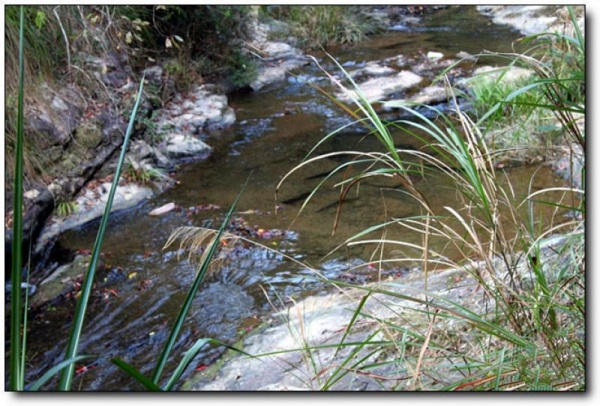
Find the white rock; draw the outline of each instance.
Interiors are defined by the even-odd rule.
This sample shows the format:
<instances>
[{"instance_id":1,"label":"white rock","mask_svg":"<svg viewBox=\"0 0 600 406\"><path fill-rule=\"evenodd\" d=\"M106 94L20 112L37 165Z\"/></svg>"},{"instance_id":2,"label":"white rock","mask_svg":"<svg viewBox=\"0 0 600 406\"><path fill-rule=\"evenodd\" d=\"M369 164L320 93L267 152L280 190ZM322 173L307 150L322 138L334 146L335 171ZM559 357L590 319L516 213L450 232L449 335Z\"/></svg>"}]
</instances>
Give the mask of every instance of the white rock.
<instances>
[{"instance_id":1,"label":"white rock","mask_svg":"<svg viewBox=\"0 0 600 406\"><path fill-rule=\"evenodd\" d=\"M429 86L424 89L417 94L410 98L411 102L422 104L430 104L447 101L448 97L448 93L445 87L441 86Z\"/></svg>"},{"instance_id":2,"label":"white rock","mask_svg":"<svg viewBox=\"0 0 600 406\"><path fill-rule=\"evenodd\" d=\"M177 158L197 155L203 153L208 153L213 149L202 141L189 135L180 134L174 133L176 134L169 134L167 142L166 153L170 158Z\"/></svg>"},{"instance_id":3,"label":"white rock","mask_svg":"<svg viewBox=\"0 0 600 406\"><path fill-rule=\"evenodd\" d=\"M194 108L195 106L194 102L191 101L191 100L187 100L183 102L182 107L185 110L190 110Z\"/></svg>"},{"instance_id":4,"label":"white rock","mask_svg":"<svg viewBox=\"0 0 600 406\"><path fill-rule=\"evenodd\" d=\"M190 122L193 127L201 129L205 125L206 121L206 117L200 116L195 116Z\"/></svg>"},{"instance_id":5,"label":"white rock","mask_svg":"<svg viewBox=\"0 0 600 406\"><path fill-rule=\"evenodd\" d=\"M371 79L363 83L359 84L360 89L364 96L369 102L382 101L389 95L396 92L407 89L414 86L422 81L422 77L410 71L404 71L400 72L396 75ZM339 98L345 101L349 101L358 96L354 90L349 90L344 93L336 94Z\"/></svg>"},{"instance_id":6,"label":"white rock","mask_svg":"<svg viewBox=\"0 0 600 406\"><path fill-rule=\"evenodd\" d=\"M444 57L443 53L431 51L430 50L427 54L427 58L432 61L437 61L443 58Z\"/></svg>"},{"instance_id":7,"label":"white rock","mask_svg":"<svg viewBox=\"0 0 600 406\"><path fill-rule=\"evenodd\" d=\"M267 42L263 47L263 52L267 53L271 57L279 57L292 55L300 53L299 51L288 44L281 42Z\"/></svg>"},{"instance_id":8,"label":"white rock","mask_svg":"<svg viewBox=\"0 0 600 406\"><path fill-rule=\"evenodd\" d=\"M502 75L501 81L505 84L515 83L532 75L533 71L524 68L513 66L507 69L504 67L483 66L476 69L473 73L473 77L459 80L458 84L471 88L478 83L479 85L496 81Z\"/></svg>"},{"instance_id":9,"label":"white rock","mask_svg":"<svg viewBox=\"0 0 600 406\"><path fill-rule=\"evenodd\" d=\"M34 199L38 196L39 196L40 192L36 189L32 189L24 193L23 195L25 198L33 200Z\"/></svg>"},{"instance_id":10,"label":"white rock","mask_svg":"<svg viewBox=\"0 0 600 406\"><path fill-rule=\"evenodd\" d=\"M536 34L549 31L551 27L557 20L557 16L554 14L559 6L554 5L548 6L523 6L510 5L506 6L478 6L478 10L483 14L491 17L493 22L497 24L506 24L516 28L526 35ZM541 15L546 13L546 17Z\"/></svg>"},{"instance_id":11,"label":"white rock","mask_svg":"<svg viewBox=\"0 0 600 406\"><path fill-rule=\"evenodd\" d=\"M456 54L456 56L457 58L469 60L476 60L476 57L469 53L464 51L461 51Z\"/></svg>"},{"instance_id":12,"label":"white rock","mask_svg":"<svg viewBox=\"0 0 600 406\"><path fill-rule=\"evenodd\" d=\"M175 209L175 204L172 202L170 202L149 212L148 214L152 216L158 216L169 212Z\"/></svg>"}]
</instances>

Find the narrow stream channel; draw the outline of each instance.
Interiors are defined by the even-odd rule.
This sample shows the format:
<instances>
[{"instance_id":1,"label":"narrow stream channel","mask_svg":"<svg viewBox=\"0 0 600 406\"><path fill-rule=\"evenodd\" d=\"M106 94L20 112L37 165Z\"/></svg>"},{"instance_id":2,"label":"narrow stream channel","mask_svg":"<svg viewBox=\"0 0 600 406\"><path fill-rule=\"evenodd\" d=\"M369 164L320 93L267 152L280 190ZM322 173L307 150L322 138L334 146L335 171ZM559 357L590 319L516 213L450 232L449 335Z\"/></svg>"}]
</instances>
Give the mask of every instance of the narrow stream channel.
<instances>
[{"instance_id":1,"label":"narrow stream channel","mask_svg":"<svg viewBox=\"0 0 600 406\"><path fill-rule=\"evenodd\" d=\"M418 214L417 206L404 195L385 190L375 181L366 184L345 203L339 228L331 235L340 191L328 186L321 190L300 216L296 217L304 198L340 161L323 161L298 172L286 181L275 201L275 187L282 177L303 159L313 146L329 132L349 122L342 112L310 86L292 79L258 92L229 95L229 103L236 111L237 123L208 142L215 147L215 153L204 162L182 166L176 176L180 184L158 197L112 217L103 247L104 260L120 276L108 285L113 292L105 298L94 300L87 316L79 353L101 355L88 370L77 375L73 388L83 390L141 390L140 386L112 364L109 358L119 356L150 375L176 315L195 274L195 266L176 245L162 250L174 228L185 225L219 227L221 219L250 175L250 183L239 203L234 221L242 227L278 234L270 238L261 238L259 242L315 267L326 276L332 278L369 259L373 248L342 249L323 260L324 256L353 234L387 219ZM328 287L309 270L263 248L244 247L231 252L217 266L201 289L175 350L177 358L199 338L209 337L232 343L243 334L268 318L272 302L282 306L287 299L328 292ZM467 12L451 8L426 17L415 31L401 26L349 49L331 50L333 55L348 66L398 55L432 51L453 55L460 51L475 53L485 50L507 51L519 34L505 27L492 25L472 8ZM29 346L29 379L34 379L62 358L74 303L68 301L60 306L47 308L33 319ZM539 188L562 184L549 168L522 167L506 171L518 196L525 196L534 173L533 188ZM320 146L320 153L354 149L375 150L380 148L359 128L353 128ZM443 178L426 178L417 183L435 209L452 203L453 185ZM57 243L66 250L92 249L98 224L94 222L64 234ZM209 347L193 362L193 368L213 363L223 350ZM148 211L171 201L183 209L158 217L149 217ZM313 78L324 77L315 67L311 66L299 73ZM420 236L396 235L392 229L388 237L420 242ZM417 145L405 135L396 134L398 145ZM402 275L403 268L386 270L392 275ZM333 70L333 64L323 59L325 66Z\"/></svg>"}]
</instances>

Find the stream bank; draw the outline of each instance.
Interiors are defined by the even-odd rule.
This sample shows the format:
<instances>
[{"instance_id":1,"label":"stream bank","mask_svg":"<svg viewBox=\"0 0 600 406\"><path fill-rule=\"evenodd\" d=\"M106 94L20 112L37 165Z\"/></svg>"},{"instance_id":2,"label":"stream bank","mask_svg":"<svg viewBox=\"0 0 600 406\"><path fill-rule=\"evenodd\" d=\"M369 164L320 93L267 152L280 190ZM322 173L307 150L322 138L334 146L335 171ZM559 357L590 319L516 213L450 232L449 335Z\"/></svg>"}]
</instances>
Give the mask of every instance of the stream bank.
<instances>
[{"instance_id":1,"label":"stream bank","mask_svg":"<svg viewBox=\"0 0 600 406\"><path fill-rule=\"evenodd\" d=\"M364 285L357 288L341 285L334 294L310 297L286 306L280 302L269 319L233 346L239 351L229 349L215 365L200 367L180 389L186 391L410 391L418 390L439 391L450 383L464 378L464 374L454 363L460 363L459 356L454 360L449 356L440 364L438 360L423 366L423 374L418 383L413 378L412 371L402 363L410 359L416 359L421 347L394 348L390 340L404 341L398 335L426 336L428 329L433 330L432 342L443 336L462 337L475 328L469 321L469 312L484 313L485 309L494 307L494 301L486 295L479 282L473 277L475 268L485 269L485 263L468 264L464 268L448 269L427 275L417 268L401 277ZM570 237L555 236L540 242L540 261L544 266L550 283L555 282L560 268L565 259L557 253ZM511 272L529 275L529 265L524 258ZM501 279L508 273L500 258L494 258L495 266ZM450 313L437 319L426 316L438 313L437 305L444 309L451 308ZM487 343L489 347L506 344L500 340ZM582 328L578 333L582 338L585 334ZM461 305L468 310L461 314ZM465 349L469 343L461 342Z\"/></svg>"}]
</instances>

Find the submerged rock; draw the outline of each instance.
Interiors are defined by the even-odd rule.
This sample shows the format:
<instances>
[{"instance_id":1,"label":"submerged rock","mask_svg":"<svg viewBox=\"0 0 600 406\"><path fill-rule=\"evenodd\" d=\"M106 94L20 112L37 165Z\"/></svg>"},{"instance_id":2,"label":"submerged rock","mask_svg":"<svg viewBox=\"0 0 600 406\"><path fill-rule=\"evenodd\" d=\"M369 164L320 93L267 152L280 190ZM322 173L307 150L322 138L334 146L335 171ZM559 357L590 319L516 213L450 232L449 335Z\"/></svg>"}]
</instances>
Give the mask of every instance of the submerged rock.
<instances>
[{"instance_id":1,"label":"submerged rock","mask_svg":"<svg viewBox=\"0 0 600 406\"><path fill-rule=\"evenodd\" d=\"M563 177L574 189L582 189L584 185L583 182L583 178L585 166L585 155L580 145L576 144L573 144L569 147L565 147L562 152L562 156L557 161L553 163L553 167L559 176Z\"/></svg>"}]
</instances>

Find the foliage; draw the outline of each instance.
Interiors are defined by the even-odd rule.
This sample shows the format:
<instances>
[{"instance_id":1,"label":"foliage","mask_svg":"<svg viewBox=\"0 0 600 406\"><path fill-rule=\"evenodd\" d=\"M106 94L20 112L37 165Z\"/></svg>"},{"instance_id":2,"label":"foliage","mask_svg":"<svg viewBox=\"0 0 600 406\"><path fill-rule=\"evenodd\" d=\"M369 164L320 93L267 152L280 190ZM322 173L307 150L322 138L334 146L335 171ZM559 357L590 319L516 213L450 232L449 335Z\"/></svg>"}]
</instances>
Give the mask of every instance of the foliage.
<instances>
[{"instance_id":1,"label":"foliage","mask_svg":"<svg viewBox=\"0 0 600 406\"><path fill-rule=\"evenodd\" d=\"M365 39L367 35L382 30L382 25L362 11L364 7L358 6L321 6L313 5L301 6L287 5L285 6L268 6L263 10L266 14L287 22L291 25L291 33L300 39L306 48L316 48L339 44L346 44L353 45Z\"/></svg>"},{"instance_id":2,"label":"foliage","mask_svg":"<svg viewBox=\"0 0 600 406\"><path fill-rule=\"evenodd\" d=\"M178 90L185 91L193 82L202 83L202 76L213 79L231 76L234 85L243 86L254 78L256 67L254 62L242 52L243 42L249 35L247 20L250 10L249 6L207 5L179 6L66 5L50 6L24 6L24 46L27 51L24 66L27 78L25 96L32 103L47 103L40 93L53 89L67 88L76 89L85 107L103 106L106 102L115 111L122 110L114 93L100 78L113 68L101 63L122 65L129 75L148 66L167 59L166 70L172 77ZM8 5L6 9L5 24L6 61L5 66L6 92L6 140L7 158L5 175L8 186L12 184L12 172L16 133L16 114L18 51L18 7ZM48 162L35 134L26 133L25 137L30 139L24 152L24 167L26 182L42 177L48 170Z\"/></svg>"},{"instance_id":3,"label":"foliage","mask_svg":"<svg viewBox=\"0 0 600 406\"><path fill-rule=\"evenodd\" d=\"M74 202L59 201L61 202L58 202L55 209L58 216L65 217L69 216L75 212L77 208L77 204Z\"/></svg>"},{"instance_id":4,"label":"foliage","mask_svg":"<svg viewBox=\"0 0 600 406\"><path fill-rule=\"evenodd\" d=\"M561 33L541 34L524 38L522 42L532 46L521 54L484 52L480 57L499 57L508 60L509 64L507 68L501 69L497 80L491 81L484 78L475 78L473 101L479 115L478 123L484 123L488 129L495 129L495 134L499 133L498 129L507 127L518 130L509 132L513 135L525 134L529 145L541 141L544 146L552 145L558 136L556 129L560 128L566 139L578 144L585 150L584 136L578 122L585 113L585 41L579 29L575 16L571 10L572 21L570 27L571 34ZM501 79L513 65L531 70L533 74L524 81L506 85ZM514 146L515 143L505 139L494 139L502 146Z\"/></svg>"},{"instance_id":5,"label":"foliage","mask_svg":"<svg viewBox=\"0 0 600 406\"><path fill-rule=\"evenodd\" d=\"M154 180L160 180L166 177L165 171L161 169L157 168L147 168L141 165L135 165L131 162L129 162L126 175L130 181L139 183L143 184L147 184Z\"/></svg>"},{"instance_id":6,"label":"foliage","mask_svg":"<svg viewBox=\"0 0 600 406\"><path fill-rule=\"evenodd\" d=\"M241 51L234 51L228 59L227 64L230 73L228 75L234 86L240 88L245 86L252 82L257 76L257 66L253 59L248 54Z\"/></svg>"},{"instance_id":7,"label":"foliage","mask_svg":"<svg viewBox=\"0 0 600 406\"><path fill-rule=\"evenodd\" d=\"M418 216L395 218L369 228L346 240L345 246L374 246L383 253L383 247L402 247L403 253L389 249L366 266L377 268L391 264L418 264L423 272L424 289L399 294L398 288L407 289L399 282L357 288L365 291L338 346L348 346L343 342L358 319L374 320L387 338L377 345L395 349L372 362L372 354L361 359L351 358L371 340L352 344L353 350L340 366L314 372L322 381L321 389L328 390L342 376L355 371L367 374L374 368L393 362L407 378L409 390L585 390L585 245L584 241L585 191L577 187L550 188L534 191L523 197L516 196L513 187L495 168L495 154L489 150L481 130L496 111L530 89L539 88L547 101L530 106L535 110L548 109L558 118L569 139L584 148L584 137L574 122L573 113L585 114L582 97L575 92L585 84L585 72L571 70L566 79L561 76L560 61L547 61L555 52L546 52L536 58L524 54L504 55L533 68L538 78L525 87L512 90L502 103L497 103L476 123L460 110L454 96L451 101L456 109L452 118L439 113L434 121L404 102L394 104L411 118L384 123L347 73L338 65L354 92L350 92L357 110L345 109L379 141L384 151L348 151L312 156L316 147L306 159L283 178L282 183L297 170L320 160L338 155L347 157L309 197L349 166L364 163L366 169L354 176L346 175L335 184L342 199L365 179L380 177L395 179L402 187L402 192L419 205L422 214ZM475 285L472 291L478 300L456 300L427 288L432 270L441 267L463 269ZM456 206L445 206L438 212L412 180L415 172L453 181L459 202ZM383 295L377 302L389 308L389 315L398 314L398 318L376 319L364 311L365 303L376 294ZM394 134L399 132L415 137L427 144L427 150L398 150L394 144ZM421 235L421 244L385 237L391 228ZM583 38L555 34L577 54L583 50ZM458 259L433 248L433 239L440 241L460 254ZM548 237L557 233L565 234L550 250ZM540 217L544 206L552 211L550 218ZM565 220L563 216L570 211L576 213L576 218ZM343 133L336 130L319 143ZM332 81L344 90L345 86L331 76ZM422 320L406 324L411 312L411 320ZM560 59L572 61L563 54Z\"/></svg>"},{"instance_id":8,"label":"foliage","mask_svg":"<svg viewBox=\"0 0 600 406\"><path fill-rule=\"evenodd\" d=\"M60 68L60 59L65 53L64 49L55 45L60 42L60 31L54 19L50 18L52 11L51 7L41 6L24 7L23 48L27 50L24 56L23 65L23 74L29 79L23 83L25 100L35 99L39 93L38 82L51 76L53 71ZM11 189L14 178L14 171L15 163L13 159L15 155L17 132L17 101L19 90L19 10L18 6L6 5L5 10L5 146L6 157L5 164L5 178L7 189ZM39 179L39 175L44 173L44 154L34 143L28 142L23 147L23 165L24 175L27 180ZM29 138L29 134L23 133L24 138Z\"/></svg>"}]
</instances>

